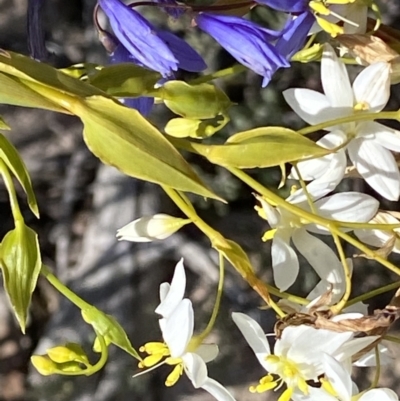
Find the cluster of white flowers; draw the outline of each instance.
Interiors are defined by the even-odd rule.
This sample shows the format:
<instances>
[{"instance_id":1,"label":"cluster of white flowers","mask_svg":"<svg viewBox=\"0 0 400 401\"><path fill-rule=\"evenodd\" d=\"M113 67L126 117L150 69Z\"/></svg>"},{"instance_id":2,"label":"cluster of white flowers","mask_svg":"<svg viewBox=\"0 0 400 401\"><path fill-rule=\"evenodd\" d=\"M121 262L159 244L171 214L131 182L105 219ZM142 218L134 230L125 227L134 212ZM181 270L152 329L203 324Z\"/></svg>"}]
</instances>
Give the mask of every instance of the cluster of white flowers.
<instances>
[{"instance_id":1,"label":"cluster of white flowers","mask_svg":"<svg viewBox=\"0 0 400 401\"><path fill-rule=\"evenodd\" d=\"M364 229L360 223L383 224L399 224L395 213L379 211L379 202L371 196L356 192L341 192L328 196L348 175L357 172L380 196L395 202L400 198L400 175L398 165L391 151L400 152L400 132L369 119L362 121L356 118L362 113L378 113L386 106L390 95L390 65L385 62L376 62L363 69L351 85L345 64L339 59L331 45L325 44L321 63L321 77L324 94L307 89L288 89L283 94L287 102L302 119L311 125L321 125L328 133L317 142L322 147L332 150L327 156L300 162L292 170L289 178L301 181L302 187L291 194L284 204L277 205L266 197L257 195L259 215L267 220L271 228L264 236L264 240L272 240L271 256L275 285L281 291L285 291L295 283L299 272L298 252L302 255L320 277L320 281L307 297L309 304L304 307L285 299L277 303L284 311L312 316L312 311L326 311L341 300L346 291L346 277L352 273L352 260L341 258L324 242L313 234L331 235L329 228L288 210L287 205L292 205L305 212L304 216L314 215L342 223L341 232L349 232L344 223L352 223L354 234L363 243L383 249L387 253L400 251L399 230ZM373 388L360 392L352 379L352 366L370 366L392 362L387 347L381 343L381 337L355 330L333 330L304 324L288 325L278 334L272 351L266 336L259 324L248 316L241 313L233 313L232 318L267 373L250 391L259 393L269 390L283 390L278 401L391 401L400 399L392 390L385 388ZM234 400L233 396L221 385L207 375L206 363L217 357L217 346L203 344L203 336L193 336L193 308L190 300L184 298L185 280L183 261L177 264L171 285L165 283L160 286L161 303L155 311L161 316L160 325L164 341L160 343L148 343L140 349L149 355L139 364L140 368L150 368L162 362L175 367L165 382L167 386L174 385L184 370L196 388L203 388L219 400ZM159 214L140 218L119 230L118 239L142 242L165 238L192 221ZM327 318L332 324L345 320L359 319L368 315L366 304L358 303L338 314ZM320 305L325 296L326 305ZM350 162L349 168L346 152Z\"/></svg>"}]
</instances>

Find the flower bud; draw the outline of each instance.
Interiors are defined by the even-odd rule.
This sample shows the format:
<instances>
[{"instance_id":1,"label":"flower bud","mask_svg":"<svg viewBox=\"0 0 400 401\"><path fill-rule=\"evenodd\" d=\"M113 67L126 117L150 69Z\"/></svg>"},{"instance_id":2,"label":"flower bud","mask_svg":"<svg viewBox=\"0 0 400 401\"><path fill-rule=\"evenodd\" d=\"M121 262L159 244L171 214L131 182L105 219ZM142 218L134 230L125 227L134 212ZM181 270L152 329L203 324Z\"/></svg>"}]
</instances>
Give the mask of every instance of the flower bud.
<instances>
[{"instance_id":1,"label":"flower bud","mask_svg":"<svg viewBox=\"0 0 400 401\"><path fill-rule=\"evenodd\" d=\"M157 239L161 240L168 237L177 231L186 224L190 223L189 219L178 218L164 214L158 214L151 216L144 216L128 224L117 231L117 236L118 240L125 240L135 242L150 242Z\"/></svg>"},{"instance_id":2,"label":"flower bud","mask_svg":"<svg viewBox=\"0 0 400 401\"><path fill-rule=\"evenodd\" d=\"M42 375L46 376L54 374L58 372L57 364L50 359L46 354L46 356L42 355L34 355L31 357L31 361L33 365L37 370Z\"/></svg>"}]
</instances>

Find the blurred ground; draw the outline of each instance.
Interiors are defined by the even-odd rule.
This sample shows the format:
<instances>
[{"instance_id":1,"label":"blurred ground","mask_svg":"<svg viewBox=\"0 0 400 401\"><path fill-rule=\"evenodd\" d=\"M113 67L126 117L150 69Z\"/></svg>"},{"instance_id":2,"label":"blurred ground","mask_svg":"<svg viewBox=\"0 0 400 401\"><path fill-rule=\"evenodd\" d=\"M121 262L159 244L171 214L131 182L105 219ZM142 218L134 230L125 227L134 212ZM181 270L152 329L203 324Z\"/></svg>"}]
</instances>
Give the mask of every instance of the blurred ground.
<instances>
[{"instance_id":1,"label":"blurred ground","mask_svg":"<svg viewBox=\"0 0 400 401\"><path fill-rule=\"evenodd\" d=\"M170 279L176 262L184 256L188 277L188 296L194 301L198 331L204 328L212 308L218 277L215 256L204 238L194 228L188 227L164 242L138 245L115 241L116 230L136 217L159 212L177 214L176 210L157 187L122 176L114 169L102 166L86 149L81 136L81 124L75 118L42 111L1 106L0 113L12 127L9 137L22 154L31 175L41 211L41 221L34 220L25 206L24 213L27 223L39 233L44 262L55 270L58 276L83 298L116 317L126 330L135 348L150 340L159 340L157 319L153 311L158 301L158 285ZM77 341L89 351L94 337L87 325L81 320L79 311L53 291L44 280L40 280L33 302L27 336L21 335L9 310L4 293L0 290L0 401L35 400L45 401L126 400L138 399L143 401L184 400L208 401L212 399L206 392L194 391L187 379L170 389L163 387L168 370L161 369L136 379L130 377L137 372L135 361L113 347L110 351L110 361L102 372L89 378L41 377L30 367L29 358L32 352L41 353L51 346L69 341ZM217 326L210 340L219 343L221 354L209 367L211 376L227 385L239 401L256 400L273 400L275 395L250 396L247 387L263 374L254 357L229 318L232 311L242 311L250 314L261 322L266 332L271 332L274 319L271 313L259 310L260 300L232 270L228 270L225 293ZM224 135L261 125L288 125L296 128L302 124L283 102L281 91L292 86L305 86L319 90L318 65L297 65L292 70L279 71L270 87L260 90L260 78L249 72L233 77L223 84L231 100L241 104L232 110L232 122L225 131ZM254 199L247 189L223 171L206 165L201 160L193 159L198 171L223 196L231 201L230 205L196 203L205 219L227 236L241 243L249 254L261 277L270 280L268 248L259 238L266 227L253 210ZM91 22L94 0L53 0L46 3L47 46L53 53L52 62L60 67L83 61L106 63L106 57L96 38ZM26 2L22 0L0 0L0 47L27 54L26 37ZM368 260L358 259L355 267L356 291L360 293L397 279ZM231 58L218 48L210 38L191 29L185 36L206 58L211 70L229 65ZM7 194L1 186L0 197L1 237L12 227ZM399 26L400 5L394 0L385 2L384 14L387 23ZM382 384L396 385L399 393L400 364L382 373ZM304 281L296 288L304 294L314 285L315 277L304 268ZM279 179L278 171L274 170L255 175L263 182L276 185ZM170 115L159 106L151 118L160 125ZM396 87L389 108L399 108L400 94ZM386 306L392 293L373 303L372 308ZM169 21L169 26L183 34L183 24ZM363 189L363 184L357 181L358 189ZM360 377L365 379L366 373L362 370ZM386 207L399 208L394 203ZM151 14L153 20L160 17Z\"/></svg>"}]
</instances>

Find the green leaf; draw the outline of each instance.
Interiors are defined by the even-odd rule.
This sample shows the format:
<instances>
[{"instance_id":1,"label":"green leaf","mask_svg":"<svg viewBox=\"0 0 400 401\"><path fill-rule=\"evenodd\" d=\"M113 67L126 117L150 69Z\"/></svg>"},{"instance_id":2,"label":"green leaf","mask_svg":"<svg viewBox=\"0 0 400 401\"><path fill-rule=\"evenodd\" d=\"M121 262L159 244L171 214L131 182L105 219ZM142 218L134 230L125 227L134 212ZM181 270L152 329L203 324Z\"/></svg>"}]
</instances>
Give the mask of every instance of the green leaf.
<instances>
[{"instance_id":1,"label":"green leaf","mask_svg":"<svg viewBox=\"0 0 400 401\"><path fill-rule=\"evenodd\" d=\"M40 94L26 86L26 85L17 78L0 72L0 103L27 107L38 108L55 111L63 113L67 111L62 107L40 95ZM1 63L0 68L1 70Z\"/></svg>"},{"instance_id":2,"label":"green leaf","mask_svg":"<svg viewBox=\"0 0 400 401\"><path fill-rule=\"evenodd\" d=\"M31 229L23 223L17 221L15 229L7 233L2 242L0 247L1 267L3 275L4 286L9 298L15 314L23 333L25 333L27 314L31 299L32 294L36 286L41 267L41 258L37 234Z\"/></svg>"},{"instance_id":3,"label":"green leaf","mask_svg":"<svg viewBox=\"0 0 400 401\"><path fill-rule=\"evenodd\" d=\"M146 69L135 65L131 63L124 63L105 67L89 78L91 84L99 88L108 94L118 97L127 97L138 96L146 93L146 92L154 90L154 85L161 79L161 75L157 72Z\"/></svg>"},{"instance_id":4,"label":"green leaf","mask_svg":"<svg viewBox=\"0 0 400 401\"><path fill-rule=\"evenodd\" d=\"M198 143L186 141L181 139L174 139L170 141L177 146L206 157L211 162L223 166L227 166L241 168L262 168L280 165L284 163L298 161L308 158L315 157L320 157L329 154L330 150L318 146L314 142L292 130L281 127L263 127L240 133L233 136L223 145L206 145Z\"/></svg>"},{"instance_id":5,"label":"green leaf","mask_svg":"<svg viewBox=\"0 0 400 401\"><path fill-rule=\"evenodd\" d=\"M90 150L104 163L115 167L127 175L184 191L192 192L199 195L216 199L222 200L205 186L189 165L165 137L137 111L123 106L113 100L102 97L96 96L84 100L74 111L82 120L84 124L84 139Z\"/></svg>"},{"instance_id":6,"label":"green leaf","mask_svg":"<svg viewBox=\"0 0 400 401\"><path fill-rule=\"evenodd\" d=\"M7 139L4 135L0 134L0 158L5 162L7 166L12 172L19 182L27 195L29 207L38 219L39 215L38 207L32 185L31 180L25 165L18 152L15 148Z\"/></svg>"},{"instance_id":7,"label":"green leaf","mask_svg":"<svg viewBox=\"0 0 400 401\"><path fill-rule=\"evenodd\" d=\"M126 333L120 324L116 320L115 318L111 316L106 314L95 307L92 306L82 311L82 315L84 320L94 328L95 332L105 338L108 342L112 343L125 351L134 357L140 360L141 359L137 352L132 346L130 341Z\"/></svg>"},{"instance_id":8,"label":"green leaf","mask_svg":"<svg viewBox=\"0 0 400 401\"><path fill-rule=\"evenodd\" d=\"M0 129L3 130L10 130L11 128L9 126L1 116L0 117Z\"/></svg>"},{"instance_id":9,"label":"green leaf","mask_svg":"<svg viewBox=\"0 0 400 401\"><path fill-rule=\"evenodd\" d=\"M165 105L175 113L185 118L198 119L210 119L225 113L232 104L226 94L220 89L213 85L204 83L196 85L190 85L181 81L169 81L157 90L156 95L164 100Z\"/></svg>"}]
</instances>

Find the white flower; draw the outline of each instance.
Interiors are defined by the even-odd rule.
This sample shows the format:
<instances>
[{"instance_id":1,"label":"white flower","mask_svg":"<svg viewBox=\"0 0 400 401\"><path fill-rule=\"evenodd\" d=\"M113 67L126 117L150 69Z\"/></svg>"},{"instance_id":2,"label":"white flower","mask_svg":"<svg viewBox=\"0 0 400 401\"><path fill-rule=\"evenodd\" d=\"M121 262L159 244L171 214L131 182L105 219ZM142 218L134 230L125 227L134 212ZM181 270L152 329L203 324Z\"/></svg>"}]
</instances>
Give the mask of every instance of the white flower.
<instances>
[{"instance_id":1,"label":"white flower","mask_svg":"<svg viewBox=\"0 0 400 401\"><path fill-rule=\"evenodd\" d=\"M164 214L156 214L152 216L145 216L135 220L118 230L117 235L118 240L125 240L135 242L148 242L165 239L177 231L186 224L190 223L189 219L178 218Z\"/></svg>"},{"instance_id":2,"label":"white flower","mask_svg":"<svg viewBox=\"0 0 400 401\"><path fill-rule=\"evenodd\" d=\"M254 392L263 392L286 384L287 388L282 394L278 401L288 401L295 391L305 395L309 394L312 387L306 382L311 381L318 383L320 375L324 373L323 357L326 352L347 364L350 357L374 341L377 337L367 337L354 339L351 332L338 333L322 329L317 329L304 325L287 327L283 330L281 338L276 341L273 354L265 335L258 323L245 314L239 313L233 313L232 318L240 330L262 366L269 374L261 379L258 385L249 389ZM279 376L274 379L274 375Z\"/></svg>"},{"instance_id":3,"label":"white flower","mask_svg":"<svg viewBox=\"0 0 400 401\"><path fill-rule=\"evenodd\" d=\"M327 230L305 221L280 207L274 208L259 196L265 216L273 230L271 234L273 237L271 251L273 273L276 286L283 292L295 282L299 271L299 262L296 253L290 243L290 239L296 248L305 258L315 270L322 280L328 280L330 273L330 268L339 268L340 262L331 248L322 241L308 232L309 231L320 234L330 234ZM366 222L374 216L379 206L378 201L367 195L355 192L340 193L318 200L314 204L317 213L324 217L345 222ZM306 210L310 210L303 192L298 191L287 198L288 202Z\"/></svg>"},{"instance_id":4,"label":"white flower","mask_svg":"<svg viewBox=\"0 0 400 401\"><path fill-rule=\"evenodd\" d=\"M386 231L374 229L358 229L354 230L354 234L363 242L369 245L374 246L380 248L387 248L388 254L391 252L400 253L400 229L396 229L391 231ZM379 212L369 223L376 224L400 224L399 220L389 213L383 212Z\"/></svg>"},{"instance_id":5,"label":"white flower","mask_svg":"<svg viewBox=\"0 0 400 401\"><path fill-rule=\"evenodd\" d=\"M214 359L218 353L218 349L216 345L201 343L201 339L193 336L194 326L194 315L192 303L189 299L183 298L186 280L182 259L176 266L171 285L164 283L160 286L160 294L161 302L155 311L161 315L160 324L164 342L160 343L153 342L145 344L140 350L149 354L138 366L142 368L154 366L165 357L164 363L174 367L165 382L166 386L171 386L176 383L184 371L195 388L202 388L211 394L219 401L235 401L234 397L218 382L208 377L206 363Z\"/></svg>"},{"instance_id":6,"label":"white flower","mask_svg":"<svg viewBox=\"0 0 400 401\"><path fill-rule=\"evenodd\" d=\"M346 67L337 57L331 46L326 44L324 50L321 65L321 77L324 94L308 89L288 89L283 93L286 100L291 107L303 120L312 125L343 117L354 115L364 112L379 112L385 107L390 95L390 64L382 62L373 64L364 69L357 77L351 87ZM365 179L367 183L381 195L389 200L398 200L400 195L400 175L398 167L391 151L400 151L400 132L373 121L366 121L342 124L328 128L330 132L325 139L319 141L320 145L331 149L349 140L346 147L349 158L360 175ZM338 183L338 168L343 178L346 164L343 154L343 149L333 155L329 155L319 159L301 162L297 165L304 180L314 180L323 174L329 182L329 174L332 174L332 180ZM332 164L336 157L335 171ZM296 177L296 173L292 170L292 176Z\"/></svg>"},{"instance_id":7,"label":"white flower","mask_svg":"<svg viewBox=\"0 0 400 401\"><path fill-rule=\"evenodd\" d=\"M295 401L350 401L354 400L361 401L398 401L399 399L397 395L391 390L387 388L374 389L359 393L356 387L352 381L349 373L336 359L326 353L322 358L324 367L325 377L321 388L310 388L309 394L305 394L298 391L294 392L292 399Z\"/></svg>"}]
</instances>

